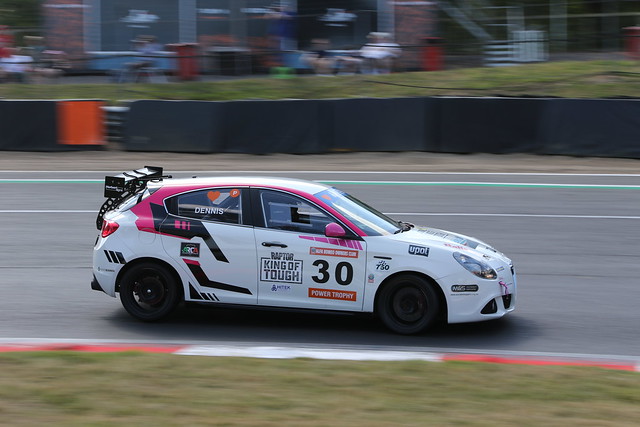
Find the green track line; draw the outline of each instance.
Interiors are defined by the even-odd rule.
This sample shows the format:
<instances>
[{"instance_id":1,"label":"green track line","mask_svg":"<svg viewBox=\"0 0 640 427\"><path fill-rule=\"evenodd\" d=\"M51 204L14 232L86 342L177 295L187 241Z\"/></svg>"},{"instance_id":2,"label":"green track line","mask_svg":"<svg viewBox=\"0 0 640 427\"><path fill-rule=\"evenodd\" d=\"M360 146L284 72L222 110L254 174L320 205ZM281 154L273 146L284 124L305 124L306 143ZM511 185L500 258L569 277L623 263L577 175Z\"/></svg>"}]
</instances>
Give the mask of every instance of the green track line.
<instances>
[{"instance_id":1,"label":"green track line","mask_svg":"<svg viewBox=\"0 0 640 427\"><path fill-rule=\"evenodd\" d=\"M331 185L367 185L390 186L409 186L450 187L485 187L508 188L559 189L587 189L610 190L640 190L640 185L611 185L577 184L513 183L479 182L422 182L400 181L342 181L318 180L315 182ZM101 184L105 181L100 179L90 180L67 179L0 179L0 184Z\"/></svg>"},{"instance_id":2,"label":"green track line","mask_svg":"<svg viewBox=\"0 0 640 427\"><path fill-rule=\"evenodd\" d=\"M640 190L640 186L636 185L600 185L578 184L555 184L533 183L503 183L481 182L420 182L398 181L315 181L328 185L372 185L391 186L395 185L400 186L449 186L472 187L495 187L518 188L543 188L566 189L586 189L631 190Z\"/></svg>"},{"instance_id":3,"label":"green track line","mask_svg":"<svg viewBox=\"0 0 640 427\"><path fill-rule=\"evenodd\" d=\"M102 180L89 180L67 179L0 179L0 184L87 184L87 183L91 184L104 183L104 179Z\"/></svg>"}]
</instances>

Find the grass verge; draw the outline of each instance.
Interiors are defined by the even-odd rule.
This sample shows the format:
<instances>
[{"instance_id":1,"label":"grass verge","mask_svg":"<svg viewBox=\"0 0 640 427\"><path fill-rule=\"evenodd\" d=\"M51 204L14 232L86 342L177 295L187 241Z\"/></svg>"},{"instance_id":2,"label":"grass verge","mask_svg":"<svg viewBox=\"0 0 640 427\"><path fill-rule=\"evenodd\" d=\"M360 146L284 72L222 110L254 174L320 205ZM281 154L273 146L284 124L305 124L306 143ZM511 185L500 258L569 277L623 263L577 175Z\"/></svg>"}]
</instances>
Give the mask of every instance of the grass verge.
<instances>
[{"instance_id":1,"label":"grass verge","mask_svg":"<svg viewBox=\"0 0 640 427\"><path fill-rule=\"evenodd\" d=\"M155 84L64 84L65 78L55 84L0 84L0 97L11 99L103 99L113 104L123 100L143 99L192 100L283 99L311 99L371 97L452 96L521 96L587 98L607 98L640 97L640 61L574 61L570 62L555 62L499 68L480 68L458 69L436 72L413 72L384 75L361 75L328 77L302 76L286 79L266 77L207 82L190 82Z\"/></svg>"},{"instance_id":2,"label":"grass verge","mask_svg":"<svg viewBox=\"0 0 640 427\"><path fill-rule=\"evenodd\" d=\"M418 362L363 362L298 359L284 360L199 357L136 353L92 353L56 352L52 353L6 353L0 355L0 415L4 425L122 425L151 426L162 425L335 426L514 425L547 425L616 426L635 425L640 416L640 377L638 373L591 368L522 366L455 362L440 363Z\"/></svg>"}]
</instances>

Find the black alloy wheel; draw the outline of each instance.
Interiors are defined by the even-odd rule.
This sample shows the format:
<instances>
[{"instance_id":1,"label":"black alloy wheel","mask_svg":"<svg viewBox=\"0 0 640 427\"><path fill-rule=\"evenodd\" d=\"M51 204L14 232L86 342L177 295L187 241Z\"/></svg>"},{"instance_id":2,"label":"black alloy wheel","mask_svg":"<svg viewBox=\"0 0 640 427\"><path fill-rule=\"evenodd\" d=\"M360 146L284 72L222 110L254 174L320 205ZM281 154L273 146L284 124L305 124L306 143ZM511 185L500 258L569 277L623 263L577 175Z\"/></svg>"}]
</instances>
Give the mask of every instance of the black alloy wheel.
<instances>
[{"instance_id":1,"label":"black alloy wheel","mask_svg":"<svg viewBox=\"0 0 640 427\"><path fill-rule=\"evenodd\" d=\"M180 293L173 275L163 266L151 263L143 263L132 268L123 275L119 289L121 302L126 311L134 317L143 321L154 321L162 319L171 313L180 301Z\"/></svg>"},{"instance_id":2,"label":"black alloy wheel","mask_svg":"<svg viewBox=\"0 0 640 427\"><path fill-rule=\"evenodd\" d=\"M378 298L376 305L376 312L386 327L394 332L407 335L421 333L430 327L436 320L440 307L438 296L431 283L421 277L412 275L402 275L391 279L389 283L385 284Z\"/></svg>"}]
</instances>

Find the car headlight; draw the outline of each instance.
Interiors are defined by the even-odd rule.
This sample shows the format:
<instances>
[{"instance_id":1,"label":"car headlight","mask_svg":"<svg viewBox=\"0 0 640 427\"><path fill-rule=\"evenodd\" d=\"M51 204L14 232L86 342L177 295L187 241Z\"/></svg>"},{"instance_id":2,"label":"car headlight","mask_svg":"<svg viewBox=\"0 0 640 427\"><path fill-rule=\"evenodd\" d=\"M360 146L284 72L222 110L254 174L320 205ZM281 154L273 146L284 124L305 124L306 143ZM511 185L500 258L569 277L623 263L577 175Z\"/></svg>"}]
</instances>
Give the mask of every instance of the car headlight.
<instances>
[{"instance_id":1,"label":"car headlight","mask_svg":"<svg viewBox=\"0 0 640 427\"><path fill-rule=\"evenodd\" d=\"M492 280L497 278L497 273L489 265L482 261L476 259L464 254L458 252L454 252L453 255L454 259L467 270L472 273L478 277L485 279Z\"/></svg>"}]
</instances>

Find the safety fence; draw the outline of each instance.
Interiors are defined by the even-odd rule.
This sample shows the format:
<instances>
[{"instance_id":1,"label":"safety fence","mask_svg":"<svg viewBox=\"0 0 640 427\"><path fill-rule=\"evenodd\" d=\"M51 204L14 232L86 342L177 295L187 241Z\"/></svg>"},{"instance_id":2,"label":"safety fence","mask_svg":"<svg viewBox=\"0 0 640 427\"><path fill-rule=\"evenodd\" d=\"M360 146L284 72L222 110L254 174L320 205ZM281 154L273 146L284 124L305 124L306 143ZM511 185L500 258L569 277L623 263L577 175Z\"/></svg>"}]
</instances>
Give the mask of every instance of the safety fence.
<instances>
[{"instance_id":1,"label":"safety fence","mask_svg":"<svg viewBox=\"0 0 640 427\"><path fill-rule=\"evenodd\" d=\"M120 120L111 123L109 133L118 135L118 147L127 151L208 153L286 153L303 154L348 151L375 151L379 152L418 151L452 153L527 153L582 156L640 158L640 99L489 98L418 97L383 99L377 98L314 100L256 100L217 102L201 101L133 101L127 111L119 110ZM106 138L105 126L97 123L75 127L86 118L71 117L59 101L0 101L0 150L49 151L99 147ZM105 116L97 102L83 106L96 117Z\"/></svg>"}]
</instances>

